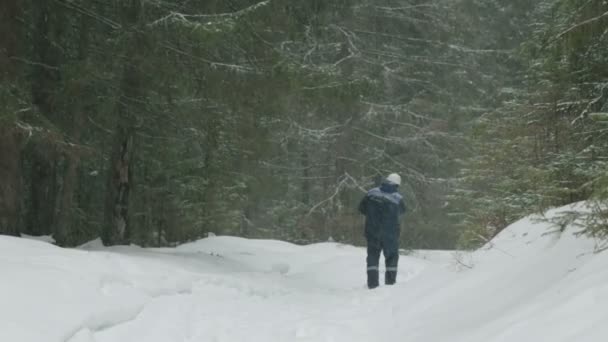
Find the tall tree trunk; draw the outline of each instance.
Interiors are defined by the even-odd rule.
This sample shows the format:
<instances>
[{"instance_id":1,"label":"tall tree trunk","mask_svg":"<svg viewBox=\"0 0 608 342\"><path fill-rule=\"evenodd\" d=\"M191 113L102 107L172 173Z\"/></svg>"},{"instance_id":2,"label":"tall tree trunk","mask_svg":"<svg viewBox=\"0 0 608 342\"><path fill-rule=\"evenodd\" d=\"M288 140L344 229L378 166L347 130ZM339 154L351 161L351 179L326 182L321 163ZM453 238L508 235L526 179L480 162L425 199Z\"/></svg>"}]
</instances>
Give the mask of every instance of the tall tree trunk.
<instances>
[{"instance_id":1,"label":"tall tree trunk","mask_svg":"<svg viewBox=\"0 0 608 342\"><path fill-rule=\"evenodd\" d=\"M26 232L33 235L44 235L51 234L55 220L56 186L56 167L55 162L56 158L54 149L52 147L47 151L41 151L34 147L35 151L32 153L34 160L30 171L31 193L31 201L27 216L27 228Z\"/></svg>"},{"instance_id":2,"label":"tall tree trunk","mask_svg":"<svg viewBox=\"0 0 608 342\"><path fill-rule=\"evenodd\" d=\"M133 159L133 154L134 126L127 117L120 118L119 126L116 130L113 149L110 161L110 166L109 179L107 187L104 231L103 236L104 244L108 245L123 244L129 243L129 197L132 186L132 173L131 162ZM124 104L119 104L119 115L124 116L128 115L128 110Z\"/></svg>"},{"instance_id":3,"label":"tall tree trunk","mask_svg":"<svg viewBox=\"0 0 608 342\"><path fill-rule=\"evenodd\" d=\"M117 116L118 122L113 141L113 148L110 160L110 169L106 195L104 230L102 236L105 245L126 244L130 243L129 211L129 198L133 187L132 170L132 164L134 151L135 119L134 107L138 105L137 100L141 98L143 76L137 58L146 54L142 45L144 39L141 28L137 26L143 11L142 0L132 0L124 2L121 7L123 15L123 26L129 30L130 42L127 47L121 85L121 95L117 104Z\"/></svg>"},{"instance_id":4,"label":"tall tree trunk","mask_svg":"<svg viewBox=\"0 0 608 342\"><path fill-rule=\"evenodd\" d=\"M17 20L19 8L18 5L20 1L18 0L4 0L0 2L0 82L14 77L14 64L12 59L16 54L19 33Z\"/></svg>"},{"instance_id":5,"label":"tall tree trunk","mask_svg":"<svg viewBox=\"0 0 608 342\"><path fill-rule=\"evenodd\" d=\"M311 201L310 195L311 189L311 183L310 176L311 178L310 168L311 166L309 153L305 149L307 148L304 146L302 151L300 155L300 166L303 170L301 187L302 197L302 201L305 206L309 206Z\"/></svg>"},{"instance_id":6,"label":"tall tree trunk","mask_svg":"<svg viewBox=\"0 0 608 342\"><path fill-rule=\"evenodd\" d=\"M16 129L12 120L0 120L0 234L19 235L18 219L19 205L22 196L20 160L20 148ZM13 58L17 53L19 26L17 20L19 9L19 0L5 0L0 2L0 87L6 86L15 79L16 71ZM0 103L0 117L10 117L10 113L3 113L7 108Z\"/></svg>"},{"instance_id":7,"label":"tall tree trunk","mask_svg":"<svg viewBox=\"0 0 608 342\"><path fill-rule=\"evenodd\" d=\"M55 239L59 245L64 245L69 244L70 225L73 211L74 194L78 183L78 169L80 162L80 154L76 151L67 151L65 159L66 165L63 177L63 186L58 209L54 235ZM83 129L85 124L84 120L83 107L79 100L86 90L84 85L77 81L78 83L70 87L72 90L69 95L77 100L71 105L72 119L73 123L71 135L72 142L76 144L80 143ZM81 15L80 24L80 31L78 54L78 60L82 63L86 60L87 56L89 21L87 15Z\"/></svg>"},{"instance_id":8,"label":"tall tree trunk","mask_svg":"<svg viewBox=\"0 0 608 342\"><path fill-rule=\"evenodd\" d=\"M32 38L33 50L33 55L32 59L36 62L32 67L31 72L31 87L32 101L46 118L53 121L54 103L53 98L54 92L57 88L57 82L59 78L59 54L56 47L53 45L54 33L54 25L63 25L55 18L58 12L52 6L51 0L40 0L35 8L34 17L36 21Z\"/></svg>"},{"instance_id":9,"label":"tall tree trunk","mask_svg":"<svg viewBox=\"0 0 608 342\"><path fill-rule=\"evenodd\" d=\"M56 93L60 80L59 66L63 52L59 49L60 44L58 40L62 35L66 24L63 10L54 6L55 4L50 0L41 0L36 7L35 17L36 21L33 36L33 60L37 62L32 68L30 79L32 100L44 117L53 124L59 123L59 112L56 107L57 99ZM31 203L27 215L27 232L36 235L52 233L56 224L57 186L57 175L58 155L53 141L44 141L33 146L29 155L32 159L30 174Z\"/></svg>"},{"instance_id":10,"label":"tall tree trunk","mask_svg":"<svg viewBox=\"0 0 608 342\"><path fill-rule=\"evenodd\" d=\"M78 151L70 151L66 156L65 162L66 166L63 178L63 185L60 199L59 200L59 208L57 213L56 222L54 233L54 237L59 245L65 245L70 243L69 238L71 217L73 210L74 195L78 181L78 167L80 163L80 155ZM72 137L74 143L79 143L81 139L81 135L84 124L84 119L82 113L74 112L74 125Z\"/></svg>"},{"instance_id":11,"label":"tall tree trunk","mask_svg":"<svg viewBox=\"0 0 608 342\"><path fill-rule=\"evenodd\" d=\"M14 235L18 236L20 232L17 225L21 193L20 150L17 137L17 133L14 129L0 126L0 234Z\"/></svg>"}]
</instances>

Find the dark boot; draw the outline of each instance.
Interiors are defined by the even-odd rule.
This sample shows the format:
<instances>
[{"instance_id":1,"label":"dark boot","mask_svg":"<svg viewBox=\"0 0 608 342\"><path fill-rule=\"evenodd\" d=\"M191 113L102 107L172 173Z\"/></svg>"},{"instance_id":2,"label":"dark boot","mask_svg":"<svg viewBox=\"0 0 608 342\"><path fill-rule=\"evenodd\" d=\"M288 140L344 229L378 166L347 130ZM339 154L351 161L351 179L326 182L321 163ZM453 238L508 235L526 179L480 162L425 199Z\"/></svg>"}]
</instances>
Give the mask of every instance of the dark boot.
<instances>
[{"instance_id":1,"label":"dark boot","mask_svg":"<svg viewBox=\"0 0 608 342\"><path fill-rule=\"evenodd\" d=\"M393 285L396 283L396 279L397 273L396 271L386 271L385 276L385 284L388 285Z\"/></svg>"},{"instance_id":2,"label":"dark boot","mask_svg":"<svg viewBox=\"0 0 608 342\"><path fill-rule=\"evenodd\" d=\"M386 272L384 275L384 283L387 285L394 285L397 280L397 266L399 263L399 252L397 249L393 249L389 254L385 252L384 256L386 259Z\"/></svg>"},{"instance_id":3,"label":"dark boot","mask_svg":"<svg viewBox=\"0 0 608 342\"><path fill-rule=\"evenodd\" d=\"M396 283L399 255L397 240L393 239L385 244L389 247L391 247L384 250L386 270L385 277L385 285L392 285Z\"/></svg>"},{"instance_id":4,"label":"dark boot","mask_svg":"<svg viewBox=\"0 0 608 342\"><path fill-rule=\"evenodd\" d=\"M375 288L379 286L379 261L380 255L382 248L379 240L371 238L368 238L367 257L367 280L368 288L371 289Z\"/></svg>"},{"instance_id":5,"label":"dark boot","mask_svg":"<svg viewBox=\"0 0 608 342\"><path fill-rule=\"evenodd\" d=\"M369 289L373 289L379 286L379 273L377 269L375 270L368 270L367 273L367 284Z\"/></svg>"}]
</instances>

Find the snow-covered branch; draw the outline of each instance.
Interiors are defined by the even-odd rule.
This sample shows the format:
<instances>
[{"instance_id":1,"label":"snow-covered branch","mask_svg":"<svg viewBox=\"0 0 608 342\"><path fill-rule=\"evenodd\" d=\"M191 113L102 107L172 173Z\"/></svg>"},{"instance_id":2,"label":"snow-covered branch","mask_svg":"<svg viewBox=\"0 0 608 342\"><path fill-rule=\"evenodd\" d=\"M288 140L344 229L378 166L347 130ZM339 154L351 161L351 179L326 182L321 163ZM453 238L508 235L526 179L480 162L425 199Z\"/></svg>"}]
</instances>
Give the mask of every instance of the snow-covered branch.
<instances>
[{"instance_id":1,"label":"snow-covered branch","mask_svg":"<svg viewBox=\"0 0 608 342\"><path fill-rule=\"evenodd\" d=\"M354 41L357 37L353 32L349 31L345 28L338 25L332 25L332 27L336 29L342 33L346 38L348 45L348 52L350 53L334 63L334 66L337 66L343 62L349 59L356 57L360 55L360 51L355 44Z\"/></svg>"},{"instance_id":2,"label":"snow-covered branch","mask_svg":"<svg viewBox=\"0 0 608 342\"><path fill-rule=\"evenodd\" d=\"M171 12L167 15L161 18L160 18L149 24L149 26L154 26L165 23L170 22L178 22L190 24L193 21L207 20L230 19L237 19L243 16L253 12L257 10L262 7L266 6L270 4L271 0L266 0L268 1L263 1L243 9L233 12L224 13L204 14L187 14L176 12Z\"/></svg>"},{"instance_id":3,"label":"snow-covered branch","mask_svg":"<svg viewBox=\"0 0 608 342\"><path fill-rule=\"evenodd\" d=\"M586 107L577 118L574 119L571 124L574 125L578 121L583 118L588 116L590 113L592 107L597 104L604 98L606 91L608 88L608 83L603 83L599 88L599 95L588 103Z\"/></svg>"},{"instance_id":4,"label":"snow-covered branch","mask_svg":"<svg viewBox=\"0 0 608 342\"><path fill-rule=\"evenodd\" d=\"M300 124L295 120L291 120L289 124L290 124L291 128L295 130L299 136L312 139L312 140L319 141L324 139L333 138L341 134L340 129L347 125L352 119L348 119L346 122L339 124L318 129L314 129L305 127Z\"/></svg>"},{"instance_id":5,"label":"snow-covered branch","mask_svg":"<svg viewBox=\"0 0 608 342\"><path fill-rule=\"evenodd\" d=\"M608 17L608 11L606 11L606 12L600 15L581 22L576 24L565 30L560 33L556 38L561 38L565 35L584 26L591 24L600 20L604 18Z\"/></svg>"},{"instance_id":6,"label":"snow-covered branch","mask_svg":"<svg viewBox=\"0 0 608 342\"><path fill-rule=\"evenodd\" d=\"M185 56L189 57L193 59L198 60L209 65L214 68L219 67L228 69L239 72L247 72L252 73L257 71L253 68L248 66L236 64L232 64L214 61L209 60L200 56L196 56L185 51L181 50L176 47L167 43L162 45L163 47L176 53Z\"/></svg>"},{"instance_id":7,"label":"snow-covered branch","mask_svg":"<svg viewBox=\"0 0 608 342\"><path fill-rule=\"evenodd\" d=\"M308 216L312 215L318 208L325 204L333 201L339 194L341 190L347 187L352 188L356 188L362 191L362 192L366 192L365 188L360 185L355 178L350 175L349 173L345 172L340 179L333 192L329 197L319 202L312 207L309 211L307 215Z\"/></svg>"},{"instance_id":8,"label":"snow-covered branch","mask_svg":"<svg viewBox=\"0 0 608 342\"><path fill-rule=\"evenodd\" d=\"M114 21L107 17L101 15L93 11L88 9L75 1L67 0L54 0L55 2L64 7L79 13L85 16L92 18L97 21L114 29L119 29L123 27L120 24Z\"/></svg>"}]
</instances>

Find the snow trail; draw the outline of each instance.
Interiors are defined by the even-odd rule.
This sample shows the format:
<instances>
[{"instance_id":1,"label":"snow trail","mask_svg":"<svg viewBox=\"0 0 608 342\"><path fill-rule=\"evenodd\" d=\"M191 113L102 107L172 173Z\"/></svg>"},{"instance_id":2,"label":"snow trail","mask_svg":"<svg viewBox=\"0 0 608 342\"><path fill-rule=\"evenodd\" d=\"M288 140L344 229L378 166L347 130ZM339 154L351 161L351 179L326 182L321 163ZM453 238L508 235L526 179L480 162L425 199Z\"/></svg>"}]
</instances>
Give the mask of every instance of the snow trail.
<instances>
[{"instance_id":1,"label":"snow trail","mask_svg":"<svg viewBox=\"0 0 608 342\"><path fill-rule=\"evenodd\" d=\"M447 341L477 342L604 341L608 328L604 323L608 317L608 253L595 253L595 240L574 237L578 228L572 226L558 234L551 225L530 216L514 224L504 231L485 248L470 254L459 253L457 263L454 253L441 251L418 251L400 259L398 285L369 291L365 287L365 249L333 243L299 246L277 241L253 240L230 237L213 237L175 248L145 249L134 247L104 248L96 241L75 250L61 249L40 241L0 237L0 271L3 275L0 290L0 341L33 342L112 342L143 341L150 342L251 341L354 341L386 340L442 342ZM580 204L550 211L547 215L554 216L571 209L584 210Z\"/></svg>"}]
</instances>

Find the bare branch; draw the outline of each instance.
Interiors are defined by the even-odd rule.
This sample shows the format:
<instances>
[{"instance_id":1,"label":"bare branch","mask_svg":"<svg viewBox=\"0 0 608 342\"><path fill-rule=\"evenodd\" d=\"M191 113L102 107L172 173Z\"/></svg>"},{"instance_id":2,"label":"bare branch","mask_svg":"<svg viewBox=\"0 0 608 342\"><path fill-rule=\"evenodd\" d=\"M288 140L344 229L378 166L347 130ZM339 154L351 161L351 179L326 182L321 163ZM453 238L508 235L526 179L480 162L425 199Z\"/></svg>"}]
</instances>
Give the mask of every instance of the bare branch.
<instances>
[{"instance_id":1,"label":"bare branch","mask_svg":"<svg viewBox=\"0 0 608 342\"><path fill-rule=\"evenodd\" d=\"M343 177L343 178L338 184L335 189L334 193L329 197L313 206L308 213L307 216L309 216L320 207L326 203L333 201L334 198L339 194L341 190L345 185L349 178Z\"/></svg>"},{"instance_id":2,"label":"bare branch","mask_svg":"<svg viewBox=\"0 0 608 342\"><path fill-rule=\"evenodd\" d=\"M21 62L29 65L38 66L47 69L57 71L58 71L60 67L54 66L40 62L28 60L24 58L16 57L9 57L13 60Z\"/></svg>"},{"instance_id":3,"label":"bare branch","mask_svg":"<svg viewBox=\"0 0 608 342\"><path fill-rule=\"evenodd\" d=\"M606 11L606 12L598 16L584 21L574 25L557 35L557 39L561 38L565 35L579 28L590 24L600 20L606 17L608 17L608 11Z\"/></svg>"},{"instance_id":4,"label":"bare branch","mask_svg":"<svg viewBox=\"0 0 608 342\"><path fill-rule=\"evenodd\" d=\"M209 19L235 19L250 13L262 7L266 6L270 4L271 0L266 0L268 1L263 1L243 9L233 12L226 13L204 14L185 14L176 12L172 12L165 16L156 20L148 25L153 26L171 21L184 22L188 23L192 20Z\"/></svg>"},{"instance_id":5,"label":"bare branch","mask_svg":"<svg viewBox=\"0 0 608 342\"><path fill-rule=\"evenodd\" d=\"M63 6L67 8L94 19L114 29L119 29L123 27L120 24L106 17L104 17L80 5L73 1L65 0L53 0Z\"/></svg>"},{"instance_id":6,"label":"bare branch","mask_svg":"<svg viewBox=\"0 0 608 342\"><path fill-rule=\"evenodd\" d=\"M588 103L586 107L577 118L574 119L571 124L573 125L577 123L579 120L584 118L588 116L592 108L592 106L598 103L602 100L605 95L605 90L608 89L608 81L607 83L603 83L600 87L598 96L590 101Z\"/></svg>"},{"instance_id":7,"label":"bare branch","mask_svg":"<svg viewBox=\"0 0 608 342\"><path fill-rule=\"evenodd\" d=\"M199 56L196 56L184 51L177 48L173 46L168 43L166 43L161 46L176 53L185 56L189 57L193 59L201 61L213 67L221 67L226 68L237 71L244 72L248 72L252 73L257 71L254 68L246 66L235 64L231 64L219 62L212 61Z\"/></svg>"}]
</instances>

